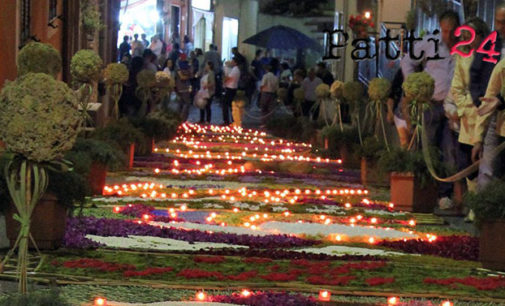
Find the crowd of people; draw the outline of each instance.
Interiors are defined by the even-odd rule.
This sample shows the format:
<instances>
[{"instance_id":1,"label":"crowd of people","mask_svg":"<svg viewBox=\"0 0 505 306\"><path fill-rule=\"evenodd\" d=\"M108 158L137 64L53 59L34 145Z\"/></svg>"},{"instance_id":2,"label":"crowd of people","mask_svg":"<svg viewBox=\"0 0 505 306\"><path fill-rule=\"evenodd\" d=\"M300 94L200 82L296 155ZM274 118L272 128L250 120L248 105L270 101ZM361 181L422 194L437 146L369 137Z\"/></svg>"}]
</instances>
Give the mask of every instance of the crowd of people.
<instances>
[{"instance_id":1,"label":"crowd of people","mask_svg":"<svg viewBox=\"0 0 505 306\"><path fill-rule=\"evenodd\" d=\"M295 67L292 59L282 61L277 57L271 56L270 50L257 50L255 58L249 63L245 56L239 52L237 47L232 48L231 52L233 56L230 60L223 61L216 45L211 44L208 51L204 52L198 48L194 48L190 39L185 36L181 47L175 34L168 45L162 41L160 35L153 36L150 43L146 40L146 36L135 34L132 40L126 35L118 50L121 62L128 66L130 73L129 81L125 87L125 92L120 102L120 110L122 114L131 116L137 114L141 103L134 93L137 87L136 75L142 70L147 69L155 72L164 71L175 81L175 92L181 116L186 120L189 113L190 106L194 105L200 109L200 123L210 123L212 117L211 110L211 103L216 102L221 103L223 125L229 125L233 120L231 114L232 101L236 98L237 91L243 91L244 95L247 100L257 104L261 111L264 124L272 113L277 102L277 89L282 88L288 89L288 96L284 103L292 107L297 115L311 116L317 119L318 111L311 110L316 102L315 90L318 85L324 83L331 85L335 79L332 74L322 62L315 67L307 70ZM293 93L295 89L300 87L304 88L305 100L301 106L302 112L295 111Z\"/></svg>"},{"instance_id":2,"label":"crowd of people","mask_svg":"<svg viewBox=\"0 0 505 306\"><path fill-rule=\"evenodd\" d=\"M486 54L473 53L469 58L451 54L451 50L461 39L468 39L465 31L459 39L454 32L460 25L459 15L453 11L447 11L439 17L440 32L433 35L428 35L416 44L417 59L406 54L394 79L390 98L388 102L387 120L396 126L402 147L408 147L413 131L401 85L411 73L425 71L436 81L430 108L424 114L425 121L424 125L429 145L439 147L444 165L451 165L461 170L483 157L478 174L467 178L467 188L472 189L483 188L495 177L501 177L504 173L504 154L490 161L495 148L505 140L505 101L500 92L505 81L504 59L497 64L485 59ZM181 47L178 37L174 35L169 47L156 35L148 42L143 34L140 39L136 33L131 43L126 36L119 49L121 60L130 68L130 78L123 96L122 113L132 115L138 110L139 102L135 101L136 75L142 69L167 72L175 81L175 91L182 119L187 119L190 105L200 107L200 123L211 123L211 105L214 101L221 103L223 125L229 125L232 121L230 111L232 102L240 89L249 101L256 101L264 120L272 113L277 101L278 88L287 88L287 96L282 102L292 108L295 115L317 119L316 87L321 84L333 85L334 77L322 61L313 68L305 69L295 66L293 60L282 60L271 56L270 50L257 50L255 58L249 63L236 46L232 50L233 58L223 62L216 46L212 44L207 52L194 48L189 38L185 36ZM505 5L500 5L495 10L494 27L497 33L496 42L488 41L484 49L496 52L495 58L500 59L505 56L503 41L505 34ZM470 47L476 50L491 32L488 25L480 18L472 17L464 24L475 30L476 35ZM439 208L450 209L454 207L453 196L454 186L450 183L441 183L439 189ZM303 88L304 98L301 103L295 102L294 91L298 88ZM438 47L434 49L432 43L435 39L439 41ZM436 56L441 57L436 60L428 60Z\"/></svg>"},{"instance_id":3,"label":"crowd of people","mask_svg":"<svg viewBox=\"0 0 505 306\"><path fill-rule=\"evenodd\" d=\"M429 145L436 146L441 153L444 165L453 167L461 171L481 158L478 174L468 176L465 187L474 191L483 189L494 178L501 178L504 173L504 153L493 158L495 148L504 141L505 132L504 117L505 102L501 94L504 83L504 62L505 48L502 41L505 36L505 5L501 4L495 9L494 28L497 33L496 42L487 41L484 49L495 53L494 58L498 60L497 64L485 59L489 54L472 52L472 56L466 57L455 54L451 56L451 49L461 40L471 41L470 32L462 31L463 36L455 37L455 31L460 25L460 18L456 12L448 11L439 17L440 34L429 35L416 44L416 58L406 55L401 61L401 67L393 80L391 97L388 102L388 121L395 124L402 146L408 148L412 130L406 105L408 103L402 93L401 86L403 82L411 73L423 71L429 74L435 81L434 92L430 107L424 114L425 121L423 127L426 133ZM473 17L466 21L464 25L472 28L476 34L468 50L460 50L466 53L471 49L477 50L491 32L489 27L481 18ZM439 183L439 208L444 210L456 208L454 201L454 185L450 183ZM440 39L439 48L433 48L432 39ZM441 57L437 60L426 60L434 57L436 52Z\"/></svg>"}]
</instances>

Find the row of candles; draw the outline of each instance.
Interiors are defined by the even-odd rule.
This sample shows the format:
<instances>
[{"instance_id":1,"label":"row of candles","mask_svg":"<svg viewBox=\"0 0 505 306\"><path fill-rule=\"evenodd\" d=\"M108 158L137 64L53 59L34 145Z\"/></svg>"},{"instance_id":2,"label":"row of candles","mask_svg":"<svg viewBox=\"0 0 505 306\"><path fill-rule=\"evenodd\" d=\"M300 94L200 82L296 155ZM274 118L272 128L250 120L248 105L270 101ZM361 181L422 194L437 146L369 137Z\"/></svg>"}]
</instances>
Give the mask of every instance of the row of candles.
<instances>
[{"instance_id":1,"label":"row of candles","mask_svg":"<svg viewBox=\"0 0 505 306\"><path fill-rule=\"evenodd\" d=\"M331 302L331 291L323 289L319 291L318 300L322 302ZM201 290L195 293L195 300L199 302L206 302L210 301L208 294L205 291ZM387 299L387 306L399 305L401 301L400 297L392 296ZM94 301L94 306L107 306L107 299L103 297L97 297ZM244 298L248 298L254 294L254 292L248 289L242 289L240 292L240 296ZM440 303L440 306L453 306L452 302L448 300L445 300Z\"/></svg>"},{"instance_id":2,"label":"row of candles","mask_svg":"<svg viewBox=\"0 0 505 306\"><path fill-rule=\"evenodd\" d=\"M210 188L203 192L197 193L194 189L190 189L180 192L172 192L169 194L162 191L165 187L161 184L149 183L141 183L119 184L110 186L108 185L104 186L103 195L108 196L123 196L139 194L141 198L182 199L186 199L193 198L197 196L211 196L215 197L220 196L222 200L226 200L232 202L242 200L258 200L267 203L287 203L294 204L300 200L309 198L327 200L340 197L357 196L367 196L369 192L365 189L343 188L328 189L324 190L318 189L314 190L310 189L298 189L260 190L254 190L243 187L234 190L230 189L214 189ZM372 204L370 200L364 198L361 202L366 205ZM344 208L352 208L352 203L345 203ZM393 208L395 204L389 203L389 208Z\"/></svg>"}]
</instances>

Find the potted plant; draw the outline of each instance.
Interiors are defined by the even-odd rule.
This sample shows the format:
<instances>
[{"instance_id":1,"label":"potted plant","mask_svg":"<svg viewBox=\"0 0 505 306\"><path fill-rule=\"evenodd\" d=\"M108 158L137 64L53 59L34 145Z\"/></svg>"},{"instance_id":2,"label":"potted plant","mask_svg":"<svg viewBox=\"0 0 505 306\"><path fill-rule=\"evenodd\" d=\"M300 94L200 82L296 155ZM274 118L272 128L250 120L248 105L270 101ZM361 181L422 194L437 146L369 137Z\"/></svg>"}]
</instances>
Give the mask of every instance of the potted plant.
<instances>
[{"instance_id":1,"label":"potted plant","mask_svg":"<svg viewBox=\"0 0 505 306\"><path fill-rule=\"evenodd\" d=\"M408 104L410 117L408 121L415 125L415 130L411 141L408 150L395 149L390 152L385 152L379 162L380 167L384 170L391 173L391 200L396 206L408 211L419 212L432 212L437 200L437 194L436 183L433 178L432 173L441 173L437 170L444 170L440 160L438 150L430 147L428 143L424 142L422 147L420 141L423 135L423 115L425 111L429 109L431 100L434 90L434 81L432 77L425 72L410 74L402 85ZM420 146L422 151L417 151Z\"/></svg>"},{"instance_id":2,"label":"potted plant","mask_svg":"<svg viewBox=\"0 0 505 306\"><path fill-rule=\"evenodd\" d=\"M178 115L170 110L161 111L150 113L148 116L139 118L131 118L130 120L133 125L143 133L144 139L141 144L136 147L135 154L142 155L151 154L154 150L155 143L161 141L169 141L176 135L178 128L182 122L182 121Z\"/></svg>"},{"instance_id":3,"label":"potted plant","mask_svg":"<svg viewBox=\"0 0 505 306\"><path fill-rule=\"evenodd\" d=\"M126 157L122 151L106 142L100 140L87 138L78 138L75 143L71 151L66 154L65 158L74 164L74 172L79 173L82 177L86 178L86 183L92 195L101 195L105 184L107 172L110 169L117 169L125 163Z\"/></svg>"},{"instance_id":4,"label":"potted plant","mask_svg":"<svg viewBox=\"0 0 505 306\"><path fill-rule=\"evenodd\" d=\"M46 192L34 209L32 214L31 227L31 234L38 249L45 250L52 250L61 246L65 232L67 216L77 204L84 204L86 196L89 192L86 179L78 173L74 171L56 172L58 171L48 171L48 175L49 181ZM19 233L20 223L13 219L16 212L15 208L11 205L7 205L6 218L6 233L12 247L15 245L16 239ZM1 184L7 184L3 178ZM6 194L1 196L9 200ZM29 247L35 247L31 242ZM0 203L4 203L3 199Z\"/></svg>"},{"instance_id":5,"label":"potted plant","mask_svg":"<svg viewBox=\"0 0 505 306\"><path fill-rule=\"evenodd\" d=\"M360 144L360 134L357 127L346 125L344 125L342 130L337 126L332 126L323 128L321 134L323 139L324 147L323 153L326 157L333 158L341 158L345 166L349 168L360 168L360 160L356 158L356 155L351 153L354 151L356 144Z\"/></svg>"},{"instance_id":6,"label":"potted plant","mask_svg":"<svg viewBox=\"0 0 505 306\"><path fill-rule=\"evenodd\" d=\"M133 165L135 148L135 144L141 143L144 139L143 134L136 128L135 128L127 118L123 118L110 123L105 128L96 129L91 138L98 139L117 146L122 151L126 154L127 165L127 169L131 169Z\"/></svg>"},{"instance_id":7,"label":"potted plant","mask_svg":"<svg viewBox=\"0 0 505 306\"><path fill-rule=\"evenodd\" d=\"M269 132L274 136L288 139L295 141L302 142L306 142L311 141L316 133L315 127L313 123L305 117L296 117L292 115L284 114L280 115L274 114L271 119L267 121L266 127Z\"/></svg>"},{"instance_id":8,"label":"potted plant","mask_svg":"<svg viewBox=\"0 0 505 306\"><path fill-rule=\"evenodd\" d=\"M478 193L469 193L465 196L464 201L465 205L472 209L475 215L475 221L480 230L480 240L479 257L483 267L489 269L505 271L505 254L503 247L505 244L505 193L502 191L505 190L505 182L502 180L495 180L489 184Z\"/></svg>"},{"instance_id":9,"label":"potted plant","mask_svg":"<svg viewBox=\"0 0 505 306\"><path fill-rule=\"evenodd\" d=\"M48 74L28 72L14 81L6 84L0 95L0 123L4 128L0 129L0 138L6 145L6 150L9 154L10 158L5 167L5 173L8 189L17 212L13 218L20 223L21 229L13 247L2 262L2 267L18 248L19 290L25 294L27 287L27 270L28 246L31 239L31 221L35 207L46 191L49 177L46 169L65 168L65 163L58 163L72 146L77 136L81 122L81 118L78 108L78 102L72 90L64 83L56 80Z\"/></svg>"},{"instance_id":10,"label":"potted plant","mask_svg":"<svg viewBox=\"0 0 505 306\"><path fill-rule=\"evenodd\" d=\"M379 169L384 173L390 173L391 201L397 208L407 211L423 213L431 213L437 203L437 185L428 170L422 153L415 151L409 151L397 148L390 151L391 152L384 151L378 162ZM438 170L442 167L441 161L437 165ZM436 156L435 149L431 149L433 156Z\"/></svg>"},{"instance_id":11,"label":"potted plant","mask_svg":"<svg viewBox=\"0 0 505 306\"><path fill-rule=\"evenodd\" d=\"M370 185L387 186L389 185L389 177L383 171L379 171L378 165L378 161L382 154L385 149L384 144L377 140L377 138L373 136L369 136L363 141L363 145L357 145L356 151L361 160L361 181L364 186Z\"/></svg>"}]
</instances>

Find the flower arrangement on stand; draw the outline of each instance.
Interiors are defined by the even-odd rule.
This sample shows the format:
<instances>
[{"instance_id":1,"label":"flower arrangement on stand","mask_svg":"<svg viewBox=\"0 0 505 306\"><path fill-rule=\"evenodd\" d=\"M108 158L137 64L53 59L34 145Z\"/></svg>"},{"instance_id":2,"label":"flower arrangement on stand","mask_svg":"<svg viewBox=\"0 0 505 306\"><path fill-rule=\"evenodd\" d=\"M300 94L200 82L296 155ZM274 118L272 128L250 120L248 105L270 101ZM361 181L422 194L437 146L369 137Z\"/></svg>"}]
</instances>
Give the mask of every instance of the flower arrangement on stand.
<instances>
[{"instance_id":1,"label":"flower arrangement on stand","mask_svg":"<svg viewBox=\"0 0 505 306\"><path fill-rule=\"evenodd\" d=\"M370 115L375 118L375 127L375 131L380 124L380 128L381 127L385 145L387 150L389 151L389 146L386 132L384 124L383 111L385 105L390 93L391 89L391 82L384 78L373 78L369 84L368 90L368 94L371 102L369 105ZM377 131L374 132L375 136L377 137Z\"/></svg>"},{"instance_id":2,"label":"flower arrangement on stand","mask_svg":"<svg viewBox=\"0 0 505 306\"><path fill-rule=\"evenodd\" d=\"M362 124L360 119L362 111L363 105L362 100L364 92L363 87L361 83L356 81L350 81L343 84L342 95L345 100L350 106L351 110L352 122L357 128L359 135L359 139L361 145L363 143L362 130Z\"/></svg>"},{"instance_id":3,"label":"flower arrangement on stand","mask_svg":"<svg viewBox=\"0 0 505 306\"><path fill-rule=\"evenodd\" d=\"M30 42L20 50L17 59L18 76L20 77L30 72L37 73L44 73L50 75L55 79L57 77L62 68L62 60L60 55L54 47L48 44L34 42Z\"/></svg>"},{"instance_id":4,"label":"flower arrangement on stand","mask_svg":"<svg viewBox=\"0 0 505 306\"><path fill-rule=\"evenodd\" d=\"M370 20L359 15L353 16L355 15L351 15L349 18L348 26L356 36L356 37L361 38L366 38L369 30L374 28L375 24Z\"/></svg>"},{"instance_id":5,"label":"flower arrangement on stand","mask_svg":"<svg viewBox=\"0 0 505 306\"><path fill-rule=\"evenodd\" d=\"M88 104L93 94L93 84L99 80L102 76L102 71L103 61L94 51L84 49L79 51L73 56L71 61L70 70L74 84L80 87L78 92L79 94L79 100L83 118L83 124L85 127L87 121L92 121L87 112L88 108Z\"/></svg>"},{"instance_id":6,"label":"flower arrangement on stand","mask_svg":"<svg viewBox=\"0 0 505 306\"><path fill-rule=\"evenodd\" d=\"M17 248L18 257L19 291L24 294L27 290L28 246L31 241L35 243L30 233L30 227L33 211L48 186L48 177L46 169L53 169L59 167L66 170L66 164L60 162L65 152L71 149L79 130L81 119L78 109L78 101L73 92L65 83L55 80L52 76L42 73L27 73L5 86L0 95L0 101L3 106L0 110L0 122L5 128L0 131L0 138L5 142L7 151L11 154L5 170L9 192L17 211L13 218L21 224L17 240L12 248L2 262L2 268Z\"/></svg>"},{"instance_id":7,"label":"flower arrangement on stand","mask_svg":"<svg viewBox=\"0 0 505 306\"><path fill-rule=\"evenodd\" d=\"M145 116L149 113L153 106L152 104L153 98L153 89L157 84L155 72L150 70L144 69L137 74L137 80L138 86L136 90L136 95L142 102L141 109L140 107L139 113L141 117Z\"/></svg>"},{"instance_id":8,"label":"flower arrangement on stand","mask_svg":"<svg viewBox=\"0 0 505 306\"><path fill-rule=\"evenodd\" d=\"M336 117L334 121L338 122L341 132L343 132L343 124L341 106L341 102L343 98L343 89L344 83L341 81L337 80L332 83L332 84L330 88L330 92L331 96L334 100L337 109L336 113Z\"/></svg>"},{"instance_id":9,"label":"flower arrangement on stand","mask_svg":"<svg viewBox=\"0 0 505 306\"><path fill-rule=\"evenodd\" d=\"M106 85L107 90L110 96L114 103L113 110L113 117L118 120L119 117L119 100L122 94L123 84L127 82L129 77L129 73L127 68L125 65L117 63L110 63L106 68L104 72L104 77Z\"/></svg>"},{"instance_id":10,"label":"flower arrangement on stand","mask_svg":"<svg viewBox=\"0 0 505 306\"><path fill-rule=\"evenodd\" d=\"M330 87L326 84L321 84L316 87L315 93L316 91L317 103L312 107L313 111L316 111L319 106L319 120L323 120L326 126L331 126L335 125L336 112L337 110L334 103L330 97L331 96Z\"/></svg>"}]
</instances>

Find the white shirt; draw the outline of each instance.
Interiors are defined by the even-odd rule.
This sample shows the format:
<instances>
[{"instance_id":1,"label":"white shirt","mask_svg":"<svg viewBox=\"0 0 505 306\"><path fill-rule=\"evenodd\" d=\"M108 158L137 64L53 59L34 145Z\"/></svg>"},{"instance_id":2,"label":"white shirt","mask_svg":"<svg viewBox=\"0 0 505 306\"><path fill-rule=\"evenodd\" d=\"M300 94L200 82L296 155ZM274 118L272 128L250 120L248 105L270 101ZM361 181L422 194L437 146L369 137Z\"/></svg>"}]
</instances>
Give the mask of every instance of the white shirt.
<instances>
[{"instance_id":1,"label":"white shirt","mask_svg":"<svg viewBox=\"0 0 505 306\"><path fill-rule=\"evenodd\" d=\"M278 78L271 72L269 72L263 76L261 83L261 91L264 92L270 93L274 93L277 91L278 87Z\"/></svg>"},{"instance_id":2,"label":"white shirt","mask_svg":"<svg viewBox=\"0 0 505 306\"><path fill-rule=\"evenodd\" d=\"M153 41L149 47L158 58L161 54L163 46L162 42L158 40L157 42Z\"/></svg>"},{"instance_id":3,"label":"white shirt","mask_svg":"<svg viewBox=\"0 0 505 306\"><path fill-rule=\"evenodd\" d=\"M238 88L238 84L240 76L240 71L238 67L239 66L235 66L226 74L227 79L225 82L225 88L236 89Z\"/></svg>"},{"instance_id":4,"label":"white shirt","mask_svg":"<svg viewBox=\"0 0 505 306\"><path fill-rule=\"evenodd\" d=\"M306 77L303 81L301 85L304 91L305 96L305 100L312 101L316 101L317 99L316 95L315 90L317 86L323 83L323 81L318 77L316 77L311 81L309 77Z\"/></svg>"}]
</instances>

